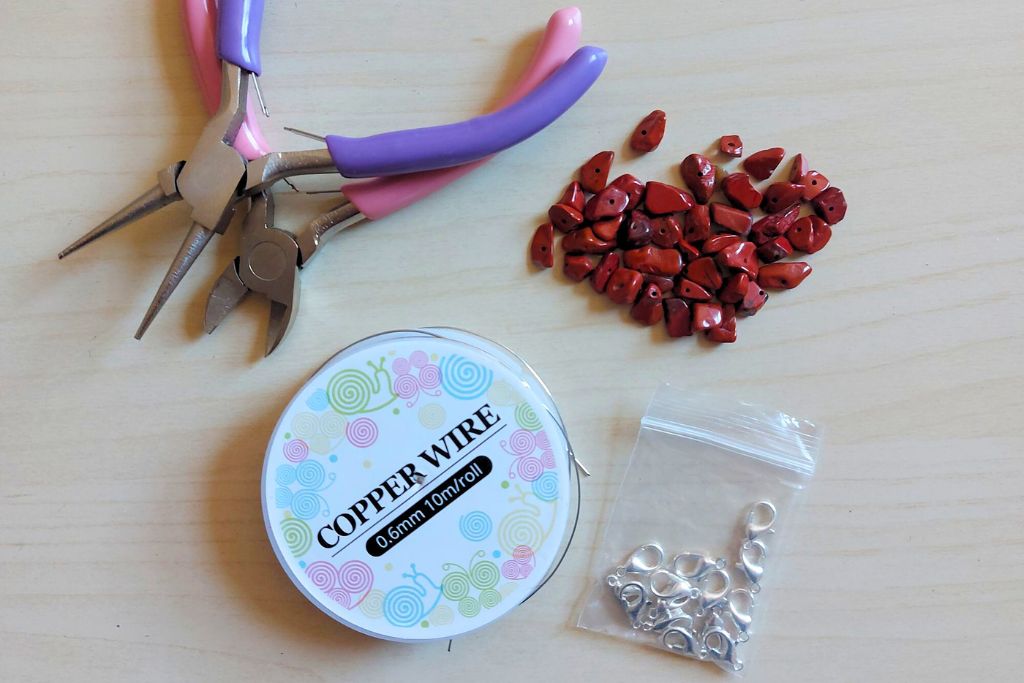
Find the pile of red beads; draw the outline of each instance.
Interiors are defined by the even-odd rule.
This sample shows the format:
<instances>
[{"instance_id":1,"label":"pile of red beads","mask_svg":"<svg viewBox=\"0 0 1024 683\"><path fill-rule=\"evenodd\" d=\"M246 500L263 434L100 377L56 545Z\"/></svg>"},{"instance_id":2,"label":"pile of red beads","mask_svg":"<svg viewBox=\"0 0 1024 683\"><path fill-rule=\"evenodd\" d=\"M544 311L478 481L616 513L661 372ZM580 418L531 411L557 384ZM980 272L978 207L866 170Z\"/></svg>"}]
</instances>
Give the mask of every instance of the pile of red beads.
<instances>
[{"instance_id":1,"label":"pile of red beads","mask_svg":"<svg viewBox=\"0 0 1024 683\"><path fill-rule=\"evenodd\" d=\"M713 342L735 342L737 315L754 315L767 301L766 289L791 289L799 285L813 270L805 261L784 260L796 251L811 254L823 249L831 237L832 225L842 220L847 208L843 193L818 171L811 170L802 154L795 155L786 181L777 181L759 189L751 181L766 182L780 165L785 155L783 148L769 148L745 158L742 171L726 173L701 154L689 154L680 164L681 176L689 191L658 181L643 182L628 173L609 181L614 152L600 152L581 167L578 177L548 211L550 221L537 228L530 247L531 260L543 269L554 265L554 230L563 233L564 273L577 283L589 279L594 290L616 303L631 306L631 316L644 325L654 325L664 320L669 336L681 338L702 330ZM643 120L630 140L632 148L645 153L657 148L664 132L665 114L657 110ZM732 134L719 139L720 154L734 158L742 156L742 141Z\"/></svg>"}]
</instances>

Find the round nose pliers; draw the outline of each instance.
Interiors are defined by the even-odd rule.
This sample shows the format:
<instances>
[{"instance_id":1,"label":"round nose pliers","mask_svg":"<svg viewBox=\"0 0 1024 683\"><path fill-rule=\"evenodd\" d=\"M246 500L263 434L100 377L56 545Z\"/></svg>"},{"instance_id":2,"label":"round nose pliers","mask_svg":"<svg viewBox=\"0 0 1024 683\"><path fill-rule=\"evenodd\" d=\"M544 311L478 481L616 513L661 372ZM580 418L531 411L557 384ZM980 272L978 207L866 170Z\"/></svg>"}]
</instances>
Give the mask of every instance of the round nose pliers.
<instances>
[{"instance_id":1,"label":"round nose pliers","mask_svg":"<svg viewBox=\"0 0 1024 683\"><path fill-rule=\"evenodd\" d=\"M607 55L600 48L583 47L519 99L489 114L455 124L391 132L361 138L331 135L324 138L324 149L270 153L251 160L234 146L247 115L250 85L261 72L259 41L263 10L262 0L220 0L217 11L217 53L221 61L221 94L218 110L207 123L188 159L171 164L157 174L157 184L61 252L61 258L96 239L179 200L191 207L191 228L169 268L135 335L140 338L213 236L226 231L238 203L244 199L265 196L275 182L295 175L337 173L348 178L373 178L418 173L467 164L506 149L542 130L568 109L588 90L603 70ZM271 208L270 200L258 199L257 218L266 214L260 205ZM359 210L344 209L341 213L353 219ZM350 201L360 191L345 191ZM337 215L335 225L348 220ZM286 330L290 312L283 319ZM297 258L292 269L301 264Z\"/></svg>"}]
</instances>

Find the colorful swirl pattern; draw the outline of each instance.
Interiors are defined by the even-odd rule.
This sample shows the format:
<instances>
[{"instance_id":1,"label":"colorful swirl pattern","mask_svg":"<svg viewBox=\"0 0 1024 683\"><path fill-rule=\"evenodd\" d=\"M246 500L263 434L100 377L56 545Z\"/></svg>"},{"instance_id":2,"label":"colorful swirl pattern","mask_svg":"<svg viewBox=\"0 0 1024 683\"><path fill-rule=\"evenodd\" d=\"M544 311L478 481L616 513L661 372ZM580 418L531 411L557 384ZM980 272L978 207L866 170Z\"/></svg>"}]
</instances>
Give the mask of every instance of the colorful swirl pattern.
<instances>
[{"instance_id":1,"label":"colorful swirl pattern","mask_svg":"<svg viewBox=\"0 0 1024 683\"><path fill-rule=\"evenodd\" d=\"M517 475L526 482L532 482L538 479L544 471L544 466L540 459L532 456L519 457L516 464Z\"/></svg>"},{"instance_id":2,"label":"colorful swirl pattern","mask_svg":"<svg viewBox=\"0 0 1024 683\"><path fill-rule=\"evenodd\" d=\"M459 530L463 537L472 542L478 542L483 540L491 534L493 527L492 519L485 512L479 511L472 511L460 517L459 522Z\"/></svg>"},{"instance_id":3,"label":"colorful swirl pattern","mask_svg":"<svg viewBox=\"0 0 1024 683\"><path fill-rule=\"evenodd\" d=\"M327 392L323 389L317 389L306 399L306 406L311 410L315 412L320 412L326 409L329 404Z\"/></svg>"},{"instance_id":4,"label":"colorful swirl pattern","mask_svg":"<svg viewBox=\"0 0 1024 683\"><path fill-rule=\"evenodd\" d=\"M537 448L543 450L550 450L551 446L549 438L547 435L546 431L542 429L535 434L535 443Z\"/></svg>"},{"instance_id":5,"label":"colorful swirl pattern","mask_svg":"<svg viewBox=\"0 0 1024 683\"><path fill-rule=\"evenodd\" d=\"M359 605L360 611L368 617L373 619L380 618L383 614L383 605L385 597L384 592L379 589L372 589Z\"/></svg>"},{"instance_id":6,"label":"colorful swirl pattern","mask_svg":"<svg viewBox=\"0 0 1024 683\"><path fill-rule=\"evenodd\" d=\"M357 414L366 410L375 391L373 380L366 373L350 368L342 370L333 376L328 383L326 391L329 404L335 410L344 415L350 415Z\"/></svg>"},{"instance_id":7,"label":"colorful swirl pattern","mask_svg":"<svg viewBox=\"0 0 1024 683\"><path fill-rule=\"evenodd\" d=\"M469 597L465 597L459 601L458 610L461 615L468 618L472 618L476 616L480 613L480 604L476 599Z\"/></svg>"},{"instance_id":8,"label":"colorful swirl pattern","mask_svg":"<svg viewBox=\"0 0 1024 683\"><path fill-rule=\"evenodd\" d=\"M515 561L521 564L525 564L531 562L534 556L534 553L531 547L526 545L520 545L513 549L512 556Z\"/></svg>"},{"instance_id":9,"label":"colorful swirl pattern","mask_svg":"<svg viewBox=\"0 0 1024 683\"><path fill-rule=\"evenodd\" d=\"M429 360L425 351L418 350L411 353L409 361L413 368L422 369L427 365Z\"/></svg>"},{"instance_id":10,"label":"colorful swirl pattern","mask_svg":"<svg viewBox=\"0 0 1024 683\"><path fill-rule=\"evenodd\" d=\"M295 469L291 465L281 464L275 471L275 481L278 485L288 487L295 481Z\"/></svg>"},{"instance_id":11,"label":"colorful swirl pattern","mask_svg":"<svg viewBox=\"0 0 1024 683\"><path fill-rule=\"evenodd\" d=\"M441 604L436 607L431 614L431 622L436 625L441 626L451 624L454 619L454 614L451 609L451 608L444 604Z\"/></svg>"},{"instance_id":12,"label":"colorful swirl pattern","mask_svg":"<svg viewBox=\"0 0 1024 683\"><path fill-rule=\"evenodd\" d=\"M510 559L503 563L501 569L501 575L505 578L511 580L519 580L520 564L514 560Z\"/></svg>"},{"instance_id":13,"label":"colorful swirl pattern","mask_svg":"<svg viewBox=\"0 0 1024 683\"><path fill-rule=\"evenodd\" d=\"M399 585L389 591L384 599L382 611L388 622L399 627L411 627L420 621L423 611L422 596L416 588L406 585Z\"/></svg>"},{"instance_id":14,"label":"colorful swirl pattern","mask_svg":"<svg viewBox=\"0 0 1024 683\"><path fill-rule=\"evenodd\" d=\"M539 548L544 538L544 531L540 522L534 514L524 509L518 509L508 513L499 524L498 531L499 546L503 552L511 554L516 547L523 545L533 548Z\"/></svg>"},{"instance_id":15,"label":"colorful swirl pattern","mask_svg":"<svg viewBox=\"0 0 1024 683\"><path fill-rule=\"evenodd\" d=\"M291 431L297 438L307 439L315 435L319 427L319 421L315 413L309 412L299 412L294 415L291 424Z\"/></svg>"},{"instance_id":16,"label":"colorful swirl pattern","mask_svg":"<svg viewBox=\"0 0 1024 683\"><path fill-rule=\"evenodd\" d=\"M518 404L515 410L515 418L518 425L524 429L531 431L538 431L542 428L542 424L536 413L530 404L526 402L523 402Z\"/></svg>"},{"instance_id":17,"label":"colorful swirl pattern","mask_svg":"<svg viewBox=\"0 0 1024 683\"><path fill-rule=\"evenodd\" d=\"M556 465L555 459L553 451L549 450L543 450L541 457L541 462L546 469L555 469Z\"/></svg>"},{"instance_id":18,"label":"colorful swirl pattern","mask_svg":"<svg viewBox=\"0 0 1024 683\"><path fill-rule=\"evenodd\" d=\"M375 422L369 418L362 417L352 421L347 426L346 431L346 435L349 441L355 446L359 448L367 448L377 441L379 433L378 428Z\"/></svg>"},{"instance_id":19,"label":"colorful swirl pattern","mask_svg":"<svg viewBox=\"0 0 1024 683\"><path fill-rule=\"evenodd\" d=\"M290 507L292 500L292 493L289 488L278 486L275 490L275 504L280 509L284 509Z\"/></svg>"},{"instance_id":20,"label":"colorful swirl pattern","mask_svg":"<svg viewBox=\"0 0 1024 683\"><path fill-rule=\"evenodd\" d=\"M506 406L518 403L518 395L512 387L508 383L503 380L497 380L492 385L487 394L488 401L494 405L501 406Z\"/></svg>"},{"instance_id":21,"label":"colorful swirl pattern","mask_svg":"<svg viewBox=\"0 0 1024 683\"><path fill-rule=\"evenodd\" d=\"M306 489L302 489L292 494L291 493L290 507L293 515L300 519L306 520L311 519L316 516L324 508L325 514L329 514L326 509L326 501L318 494L314 491Z\"/></svg>"},{"instance_id":22,"label":"colorful swirl pattern","mask_svg":"<svg viewBox=\"0 0 1024 683\"><path fill-rule=\"evenodd\" d=\"M323 466L318 462L313 460L303 462L297 466L295 472L296 480L302 487L312 489L318 489L323 483L326 477L326 473Z\"/></svg>"},{"instance_id":23,"label":"colorful swirl pattern","mask_svg":"<svg viewBox=\"0 0 1024 683\"><path fill-rule=\"evenodd\" d=\"M306 568L306 573L313 585L326 593L335 586L337 577L337 571L333 565L326 561L320 560L309 564Z\"/></svg>"},{"instance_id":24,"label":"colorful swirl pattern","mask_svg":"<svg viewBox=\"0 0 1024 683\"><path fill-rule=\"evenodd\" d=\"M487 589L492 588L498 583L500 576L499 570L496 564L490 561L480 561L471 566L469 572L469 578L474 587L478 589Z\"/></svg>"},{"instance_id":25,"label":"colorful swirl pattern","mask_svg":"<svg viewBox=\"0 0 1024 683\"><path fill-rule=\"evenodd\" d=\"M558 497L559 487L558 477L554 472L548 471L544 473L532 483L532 491L535 496L542 501L549 502L554 500Z\"/></svg>"},{"instance_id":26,"label":"colorful swirl pattern","mask_svg":"<svg viewBox=\"0 0 1024 683\"><path fill-rule=\"evenodd\" d=\"M470 576L464 572L460 571L456 571L446 575L442 581L442 591L445 597L451 600L460 600L466 597L469 593L471 587Z\"/></svg>"},{"instance_id":27,"label":"colorful swirl pattern","mask_svg":"<svg viewBox=\"0 0 1024 683\"><path fill-rule=\"evenodd\" d=\"M409 360L400 356L394 360L392 364L392 371L398 375L405 375L409 374L411 367Z\"/></svg>"},{"instance_id":28,"label":"colorful swirl pattern","mask_svg":"<svg viewBox=\"0 0 1024 683\"><path fill-rule=\"evenodd\" d=\"M483 395L490 386L493 380L493 371L458 355L451 355L442 359L441 363L442 385L445 392L454 398L462 400L473 399Z\"/></svg>"},{"instance_id":29,"label":"colorful swirl pattern","mask_svg":"<svg viewBox=\"0 0 1024 683\"><path fill-rule=\"evenodd\" d=\"M534 451L536 441L533 433L524 429L518 429L513 432L509 438L508 445L511 453L518 456L523 455L528 455Z\"/></svg>"},{"instance_id":30,"label":"colorful swirl pattern","mask_svg":"<svg viewBox=\"0 0 1024 683\"><path fill-rule=\"evenodd\" d=\"M283 451L285 458L291 462L300 462L306 459L309 453L309 448L307 443L301 439L293 439L285 443Z\"/></svg>"},{"instance_id":31,"label":"colorful swirl pattern","mask_svg":"<svg viewBox=\"0 0 1024 683\"><path fill-rule=\"evenodd\" d=\"M420 385L416 378L409 374L400 374L395 377L393 385L393 391L399 398L406 399L410 399L418 395L420 390Z\"/></svg>"},{"instance_id":32,"label":"colorful swirl pattern","mask_svg":"<svg viewBox=\"0 0 1024 683\"><path fill-rule=\"evenodd\" d=\"M446 419L446 413L444 409L440 404L434 403L422 405L418 414L420 424L427 429L436 429L442 426Z\"/></svg>"},{"instance_id":33,"label":"colorful swirl pattern","mask_svg":"<svg viewBox=\"0 0 1024 683\"><path fill-rule=\"evenodd\" d=\"M342 564L338 571L339 583L342 588L354 594L361 594L368 590L373 582L374 575L370 566L363 562L358 560L351 560Z\"/></svg>"},{"instance_id":34,"label":"colorful swirl pattern","mask_svg":"<svg viewBox=\"0 0 1024 683\"><path fill-rule=\"evenodd\" d=\"M341 414L334 412L324 412L319 419L319 430L322 435L330 439L337 439L344 435L347 423L346 418Z\"/></svg>"},{"instance_id":35,"label":"colorful swirl pattern","mask_svg":"<svg viewBox=\"0 0 1024 683\"><path fill-rule=\"evenodd\" d=\"M491 609L496 606L501 602L502 597L500 592L491 588L481 591L478 597L478 600L481 606L485 609Z\"/></svg>"},{"instance_id":36,"label":"colorful swirl pattern","mask_svg":"<svg viewBox=\"0 0 1024 683\"><path fill-rule=\"evenodd\" d=\"M340 587L336 587L326 592L330 598L346 609L350 609L352 596L349 592Z\"/></svg>"},{"instance_id":37,"label":"colorful swirl pattern","mask_svg":"<svg viewBox=\"0 0 1024 683\"><path fill-rule=\"evenodd\" d=\"M284 519L281 523L280 527L282 535L286 544L293 556L300 557L304 555L310 548L313 540L313 534L311 529L308 524L297 518L290 517Z\"/></svg>"},{"instance_id":38,"label":"colorful swirl pattern","mask_svg":"<svg viewBox=\"0 0 1024 683\"><path fill-rule=\"evenodd\" d=\"M425 390L430 390L435 389L441 385L442 381L441 372L438 366L431 364L427 364L422 367L419 372L418 379L420 387Z\"/></svg>"}]
</instances>

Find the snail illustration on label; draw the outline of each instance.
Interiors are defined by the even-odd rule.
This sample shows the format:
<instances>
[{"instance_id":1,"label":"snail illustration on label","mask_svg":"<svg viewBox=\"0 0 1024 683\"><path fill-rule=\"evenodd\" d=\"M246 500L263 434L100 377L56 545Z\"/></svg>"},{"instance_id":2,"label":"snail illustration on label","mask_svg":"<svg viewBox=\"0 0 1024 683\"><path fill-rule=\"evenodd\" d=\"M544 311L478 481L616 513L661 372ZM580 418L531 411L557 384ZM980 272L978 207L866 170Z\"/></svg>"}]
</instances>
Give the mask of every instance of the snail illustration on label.
<instances>
[{"instance_id":1,"label":"snail illustration on label","mask_svg":"<svg viewBox=\"0 0 1024 683\"><path fill-rule=\"evenodd\" d=\"M410 564L413 574L403 573L402 577L411 580L414 585L405 584L394 587L386 594L383 604L383 615L391 625L401 627L410 627L416 625L428 616L439 603L442 597L442 589L425 574L417 570L415 564ZM420 582L420 577L428 584L429 589Z\"/></svg>"},{"instance_id":2,"label":"snail illustration on label","mask_svg":"<svg viewBox=\"0 0 1024 683\"><path fill-rule=\"evenodd\" d=\"M328 383L326 390L329 404L334 410L343 415L353 415L374 412L392 404L399 397L393 392L390 374L384 368L385 358L381 357L378 364L367 360L367 364L373 372L372 376L363 371L352 368L343 369L334 375Z\"/></svg>"}]
</instances>

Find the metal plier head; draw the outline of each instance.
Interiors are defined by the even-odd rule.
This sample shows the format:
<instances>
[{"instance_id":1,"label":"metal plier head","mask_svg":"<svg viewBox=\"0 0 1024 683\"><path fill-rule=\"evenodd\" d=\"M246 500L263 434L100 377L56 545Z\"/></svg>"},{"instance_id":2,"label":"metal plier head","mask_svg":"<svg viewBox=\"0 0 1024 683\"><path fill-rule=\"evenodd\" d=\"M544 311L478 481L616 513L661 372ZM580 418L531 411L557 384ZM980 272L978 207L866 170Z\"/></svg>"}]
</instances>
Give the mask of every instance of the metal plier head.
<instances>
[{"instance_id":1,"label":"metal plier head","mask_svg":"<svg viewBox=\"0 0 1024 683\"><path fill-rule=\"evenodd\" d=\"M62 258L105 235L179 200L190 205L192 225L176 256L168 270L135 336L140 339L185 274L214 234L222 234L230 222L236 204L240 198L239 189L245 184L247 163L232 145L246 113L250 72L224 60L220 108L207 124L188 158L172 164L157 174L157 184L60 252Z\"/></svg>"},{"instance_id":2,"label":"metal plier head","mask_svg":"<svg viewBox=\"0 0 1024 683\"><path fill-rule=\"evenodd\" d=\"M300 285L299 270L315 255L321 243L332 233L345 228L362 218L357 209L347 201L303 227L297 234L274 227L274 200L271 192L266 190L252 197L252 203L243 225L240 253L224 270L209 294L203 325L207 333L212 333L230 312L252 291L265 296L271 303L266 337L265 354L270 355L287 333L299 305Z\"/></svg>"}]
</instances>

